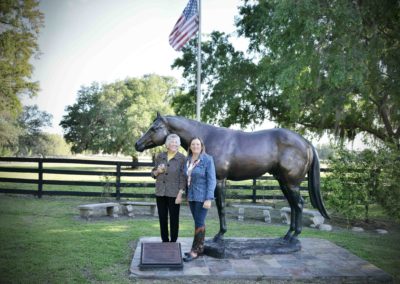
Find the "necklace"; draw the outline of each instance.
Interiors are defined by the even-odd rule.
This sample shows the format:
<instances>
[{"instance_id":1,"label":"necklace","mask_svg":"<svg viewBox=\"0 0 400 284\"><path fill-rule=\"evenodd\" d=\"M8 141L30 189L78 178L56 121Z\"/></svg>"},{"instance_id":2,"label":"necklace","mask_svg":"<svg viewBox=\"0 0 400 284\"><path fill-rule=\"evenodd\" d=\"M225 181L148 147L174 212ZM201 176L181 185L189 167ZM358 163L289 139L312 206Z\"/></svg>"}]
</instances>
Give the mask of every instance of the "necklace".
<instances>
[{"instance_id":1,"label":"necklace","mask_svg":"<svg viewBox=\"0 0 400 284\"><path fill-rule=\"evenodd\" d=\"M191 175L194 168L196 167L200 160L198 159L197 158L194 162L191 158L191 161L188 160L187 163L187 183L189 187L191 183Z\"/></svg>"}]
</instances>

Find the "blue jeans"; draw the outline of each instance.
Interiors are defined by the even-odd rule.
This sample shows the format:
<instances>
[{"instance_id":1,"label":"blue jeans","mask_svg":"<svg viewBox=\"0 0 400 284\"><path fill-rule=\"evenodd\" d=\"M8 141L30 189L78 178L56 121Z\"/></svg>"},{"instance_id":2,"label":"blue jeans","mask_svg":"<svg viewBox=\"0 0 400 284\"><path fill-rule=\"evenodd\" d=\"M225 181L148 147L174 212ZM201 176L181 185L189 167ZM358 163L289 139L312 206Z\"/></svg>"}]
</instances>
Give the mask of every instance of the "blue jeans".
<instances>
[{"instance_id":1,"label":"blue jeans","mask_svg":"<svg viewBox=\"0 0 400 284\"><path fill-rule=\"evenodd\" d=\"M195 228L205 227L205 221L208 210L208 209L203 208L203 202L191 201L189 201L189 204L190 208L195 224Z\"/></svg>"}]
</instances>

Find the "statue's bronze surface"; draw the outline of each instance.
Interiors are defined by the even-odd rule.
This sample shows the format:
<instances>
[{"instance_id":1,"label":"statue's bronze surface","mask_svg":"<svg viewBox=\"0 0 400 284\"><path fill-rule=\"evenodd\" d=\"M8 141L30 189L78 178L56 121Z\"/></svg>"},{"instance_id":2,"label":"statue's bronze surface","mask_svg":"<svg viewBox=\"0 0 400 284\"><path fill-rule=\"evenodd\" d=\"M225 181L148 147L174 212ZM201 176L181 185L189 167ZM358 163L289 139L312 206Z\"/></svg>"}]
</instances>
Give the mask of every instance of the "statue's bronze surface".
<instances>
[{"instance_id":1,"label":"statue's bronze surface","mask_svg":"<svg viewBox=\"0 0 400 284\"><path fill-rule=\"evenodd\" d=\"M246 132L213 126L177 116L161 116L157 113L157 117L147 132L136 142L135 147L138 152L164 144L167 135L174 132L180 136L182 145L186 150L191 138L195 136L201 137L204 141L207 153L213 156L215 164L218 182L215 194L220 223L220 230L214 238L215 241L222 239L224 234L227 230L225 219L225 180L243 180L258 177L269 171L278 181L281 189L291 208L291 217L290 228L283 239L288 240L295 239L302 232L302 213L304 201L299 192L300 183L308 173L308 187L310 199L313 206L318 209L324 217L329 218L323 203L320 191L320 173L318 156L314 147L306 140L298 134L286 129L278 128L253 132Z\"/></svg>"}]
</instances>

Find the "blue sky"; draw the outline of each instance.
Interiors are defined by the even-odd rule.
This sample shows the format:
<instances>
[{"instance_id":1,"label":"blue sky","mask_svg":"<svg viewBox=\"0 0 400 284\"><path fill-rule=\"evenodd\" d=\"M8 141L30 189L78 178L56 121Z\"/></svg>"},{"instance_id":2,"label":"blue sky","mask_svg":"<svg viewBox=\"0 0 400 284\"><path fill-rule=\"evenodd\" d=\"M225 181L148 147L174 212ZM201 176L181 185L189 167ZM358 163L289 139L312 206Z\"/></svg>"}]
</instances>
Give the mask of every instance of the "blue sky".
<instances>
[{"instance_id":1,"label":"blue sky","mask_svg":"<svg viewBox=\"0 0 400 284\"><path fill-rule=\"evenodd\" d=\"M189 0L40 0L40 9L45 15L45 26L41 31L39 39L41 54L39 59L33 61L34 69L33 79L39 81L41 89L38 96L32 99L24 99L24 104L37 104L41 110L47 111L53 115L53 127L45 131L62 134L62 130L58 125L64 113L65 107L72 104L76 101L77 92L81 86L87 86L94 82L112 82L129 77L138 77L151 73L173 76L179 80L181 76L180 70L172 70L170 66L180 53L173 50L168 44L168 36L187 3ZM238 13L237 8L241 2L240 0L202 0L202 33L206 34L216 30L231 33L235 31L234 18Z\"/></svg>"}]
</instances>

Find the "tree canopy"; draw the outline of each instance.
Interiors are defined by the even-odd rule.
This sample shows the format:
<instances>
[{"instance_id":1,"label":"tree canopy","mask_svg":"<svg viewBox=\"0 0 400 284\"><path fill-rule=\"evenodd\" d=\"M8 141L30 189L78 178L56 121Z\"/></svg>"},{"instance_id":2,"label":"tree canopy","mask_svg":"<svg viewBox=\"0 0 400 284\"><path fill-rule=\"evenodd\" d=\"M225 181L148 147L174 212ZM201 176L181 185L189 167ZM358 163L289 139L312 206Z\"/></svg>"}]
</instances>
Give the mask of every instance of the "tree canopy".
<instances>
[{"instance_id":1,"label":"tree canopy","mask_svg":"<svg viewBox=\"0 0 400 284\"><path fill-rule=\"evenodd\" d=\"M330 1L326 0L298 1L245 1L239 9L239 15L236 21L238 35L249 40L247 53L235 49L229 36L219 32L213 32L207 41L202 43L202 81L204 85L202 108L202 120L226 126L239 123L242 127L270 119L281 126L302 131L306 129L320 134L326 131L353 139L358 132L367 133L383 141L400 145L400 24L400 6L398 1L389 0L377 1ZM184 48L182 57L175 60L173 67L182 67L189 91L186 97L178 97L173 101L177 114L186 114L182 110L193 109L188 106L194 99L196 57L195 40Z\"/></svg>"},{"instance_id":2,"label":"tree canopy","mask_svg":"<svg viewBox=\"0 0 400 284\"><path fill-rule=\"evenodd\" d=\"M140 78L131 78L109 84L102 84L94 83L88 87L83 87L79 90L76 104L66 107L66 112L60 124L64 130L64 139L72 144L72 152L79 153L88 150L96 153L101 152L111 154L121 153L133 156L135 155L134 143L151 123L158 111L162 113L173 113L170 105L171 97L180 92L176 85L175 79L156 75L147 75Z\"/></svg>"},{"instance_id":3,"label":"tree canopy","mask_svg":"<svg viewBox=\"0 0 400 284\"><path fill-rule=\"evenodd\" d=\"M26 94L32 96L36 94L39 89L39 82L32 82L31 78L33 70L33 66L30 62L33 56L39 53L37 39L40 29L43 25L44 21L44 15L38 10L39 1L35 0L2 0L0 3L0 151L12 144L17 143L19 133L16 131L18 127L17 118L23 111L19 96Z\"/></svg>"},{"instance_id":4,"label":"tree canopy","mask_svg":"<svg viewBox=\"0 0 400 284\"><path fill-rule=\"evenodd\" d=\"M43 131L44 128L52 125L52 115L44 111L40 111L37 105L31 106L25 106L23 111L18 120L18 127L19 133L17 146L14 150L15 154L18 156L41 155L45 155L47 146L49 141L47 136Z\"/></svg>"},{"instance_id":5,"label":"tree canopy","mask_svg":"<svg viewBox=\"0 0 400 284\"><path fill-rule=\"evenodd\" d=\"M42 12L38 10L39 1L35 0L5 0L0 3L0 77L1 112L6 109L20 111L22 110L18 95L25 93L32 95L36 94L39 88L38 82L31 82L33 67L30 61L33 55L37 54L39 50L37 39L40 29L44 23L44 17Z\"/></svg>"}]
</instances>

